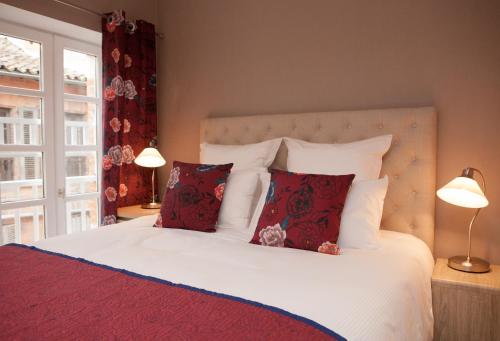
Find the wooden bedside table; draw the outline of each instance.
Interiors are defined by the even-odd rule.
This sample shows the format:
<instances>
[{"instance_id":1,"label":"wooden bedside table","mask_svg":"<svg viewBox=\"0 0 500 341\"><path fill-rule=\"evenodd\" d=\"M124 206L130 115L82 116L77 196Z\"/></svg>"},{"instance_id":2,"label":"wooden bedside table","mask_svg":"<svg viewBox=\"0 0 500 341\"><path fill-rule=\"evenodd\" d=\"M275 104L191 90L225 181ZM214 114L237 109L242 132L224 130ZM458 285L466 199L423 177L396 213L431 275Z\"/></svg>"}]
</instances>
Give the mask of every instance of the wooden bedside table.
<instances>
[{"instance_id":1,"label":"wooden bedside table","mask_svg":"<svg viewBox=\"0 0 500 341\"><path fill-rule=\"evenodd\" d=\"M156 214L160 212L160 209L142 209L140 204L136 205L118 208L117 217L117 222L121 222L148 215Z\"/></svg>"},{"instance_id":2,"label":"wooden bedside table","mask_svg":"<svg viewBox=\"0 0 500 341\"><path fill-rule=\"evenodd\" d=\"M447 266L447 259L440 259L436 262L432 278L432 291L434 322L434 341L450 340L457 341L461 340L474 341L500 340L500 266L492 264L490 272L477 274L469 273L453 270Z\"/></svg>"}]
</instances>

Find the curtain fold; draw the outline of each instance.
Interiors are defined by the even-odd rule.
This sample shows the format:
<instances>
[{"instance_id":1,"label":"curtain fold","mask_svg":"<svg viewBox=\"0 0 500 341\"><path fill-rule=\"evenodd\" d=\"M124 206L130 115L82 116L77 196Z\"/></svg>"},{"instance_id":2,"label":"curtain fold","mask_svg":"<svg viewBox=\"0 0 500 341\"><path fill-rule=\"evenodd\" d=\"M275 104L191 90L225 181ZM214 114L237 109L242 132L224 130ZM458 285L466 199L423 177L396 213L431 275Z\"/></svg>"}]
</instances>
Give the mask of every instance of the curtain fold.
<instances>
[{"instance_id":1,"label":"curtain fold","mask_svg":"<svg viewBox=\"0 0 500 341\"><path fill-rule=\"evenodd\" d=\"M103 110L102 133L103 145L101 199L101 225L116 223L117 207L133 205L148 201L151 195L151 169L140 167L133 162L135 158L157 135L156 89L156 62L155 29L153 24L141 20L134 22L125 20L125 12L115 11L102 21L103 40L102 45L103 75Z\"/></svg>"}]
</instances>

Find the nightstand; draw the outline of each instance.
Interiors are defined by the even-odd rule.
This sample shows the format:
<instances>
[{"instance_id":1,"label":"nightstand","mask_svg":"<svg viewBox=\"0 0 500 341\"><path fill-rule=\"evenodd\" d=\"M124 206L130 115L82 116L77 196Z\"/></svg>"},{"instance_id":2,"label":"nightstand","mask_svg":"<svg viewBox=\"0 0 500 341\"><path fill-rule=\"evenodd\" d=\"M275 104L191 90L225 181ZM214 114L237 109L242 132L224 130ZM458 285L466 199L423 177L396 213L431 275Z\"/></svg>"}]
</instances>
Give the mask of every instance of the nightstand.
<instances>
[{"instance_id":1,"label":"nightstand","mask_svg":"<svg viewBox=\"0 0 500 341\"><path fill-rule=\"evenodd\" d=\"M447 259L437 259L432 278L432 291L434 322L434 340L441 341L451 340L456 341L464 340L475 341L500 340L500 266L492 264L490 272L477 274L458 271L447 267Z\"/></svg>"},{"instance_id":2,"label":"nightstand","mask_svg":"<svg viewBox=\"0 0 500 341\"><path fill-rule=\"evenodd\" d=\"M160 212L160 209L142 209L140 203L139 205L135 205L131 206L123 207L118 208L117 219L118 222L121 222L148 215L156 214Z\"/></svg>"}]
</instances>

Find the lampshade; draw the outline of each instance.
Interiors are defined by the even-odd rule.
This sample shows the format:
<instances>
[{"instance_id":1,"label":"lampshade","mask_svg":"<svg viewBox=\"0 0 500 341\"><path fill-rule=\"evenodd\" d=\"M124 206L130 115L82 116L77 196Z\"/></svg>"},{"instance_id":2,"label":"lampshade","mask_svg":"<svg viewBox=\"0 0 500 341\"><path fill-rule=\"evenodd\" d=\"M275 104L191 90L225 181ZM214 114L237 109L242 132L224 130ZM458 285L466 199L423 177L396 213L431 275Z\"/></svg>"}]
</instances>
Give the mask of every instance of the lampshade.
<instances>
[{"instance_id":1,"label":"lampshade","mask_svg":"<svg viewBox=\"0 0 500 341\"><path fill-rule=\"evenodd\" d=\"M147 147L135 158L134 162L139 165L143 167L154 168L159 167L165 165L166 161L165 160L161 155L156 148L151 147Z\"/></svg>"},{"instance_id":2,"label":"lampshade","mask_svg":"<svg viewBox=\"0 0 500 341\"><path fill-rule=\"evenodd\" d=\"M483 192L476 181L470 177L460 176L454 179L437 191L437 196L441 199L452 204L468 208L479 208L486 207L489 203Z\"/></svg>"}]
</instances>

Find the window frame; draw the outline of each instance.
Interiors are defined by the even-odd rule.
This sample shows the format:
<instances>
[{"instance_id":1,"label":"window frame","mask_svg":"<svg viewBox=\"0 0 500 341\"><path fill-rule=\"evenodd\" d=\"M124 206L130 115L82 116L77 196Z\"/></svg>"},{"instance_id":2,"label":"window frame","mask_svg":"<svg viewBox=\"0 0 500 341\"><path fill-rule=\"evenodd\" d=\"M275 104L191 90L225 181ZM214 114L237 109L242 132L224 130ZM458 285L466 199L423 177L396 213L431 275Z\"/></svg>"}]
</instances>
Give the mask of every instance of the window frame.
<instances>
[{"instance_id":1,"label":"window frame","mask_svg":"<svg viewBox=\"0 0 500 341\"><path fill-rule=\"evenodd\" d=\"M3 210L19 209L24 207L43 206L45 237L50 237L71 232L66 226L71 221L66 221L66 203L61 203L61 198L58 194L61 179L65 180L64 152L66 143L66 134L64 124L64 100L86 101L95 103L96 107L95 119L96 123L96 144L92 146L73 146L72 150L96 150L96 162L97 192L71 198L78 200L97 199L97 224L99 225L100 195L102 144L102 113L101 68L102 62L101 49L102 33L94 31L4 4L0 4L0 32L7 35L41 43L40 64L40 88L36 90L10 87L0 85L0 93L9 95L32 96L42 99L41 108L41 141L40 145L4 144L0 145L0 152L24 153L29 152L43 152L43 161L42 168L43 174L44 194L42 198L0 203L0 219ZM64 95L64 67L61 46L80 52L96 55L96 97ZM34 129L30 125L30 131Z\"/></svg>"},{"instance_id":2,"label":"window frame","mask_svg":"<svg viewBox=\"0 0 500 341\"><path fill-rule=\"evenodd\" d=\"M53 54L54 50L53 39L53 34L37 30L3 20L0 20L0 31L4 34L22 39L27 39L37 42L41 44L40 55L40 61L39 90L10 87L0 85L0 93L10 95L27 96L41 99L41 118L42 122L41 137L41 143L37 145L11 144L0 145L0 152L18 153L39 152L43 155L42 167L43 177L42 176L44 194L43 198L5 202L0 202L0 216L2 211L22 208L27 207L44 206L44 215L45 237L48 237L57 235L56 223L55 179L56 181L55 173L51 171L50 166L55 164L55 160L53 146L55 145L54 134L54 117L50 113L54 112L54 95L53 81L54 73ZM20 236L17 236L16 241L19 241Z\"/></svg>"},{"instance_id":3,"label":"window frame","mask_svg":"<svg viewBox=\"0 0 500 341\"><path fill-rule=\"evenodd\" d=\"M59 210L57 216L58 222L57 224L58 234L73 233L71 226L72 223L68 209L72 201L76 201L97 200L97 206L98 226L100 219L100 196L102 147L102 120L100 119L102 116L101 77L100 73L102 62L101 46L95 45L64 37L55 34L54 41L54 49L55 53L54 60L54 64L64 66L64 50L70 50L81 53L89 54L96 57L95 92L95 96L79 95L68 94L64 92L64 68L55 68L55 105L56 127L56 154L62 156L56 159L57 189L64 189L64 194L58 193L57 201ZM95 104L96 138L96 145L68 145L66 139L65 115L64 104L65 101L70 101ZM65 156L67 152L96 152L96 192L79 194L67 194Z\"/></svg>"}]
</instances>

